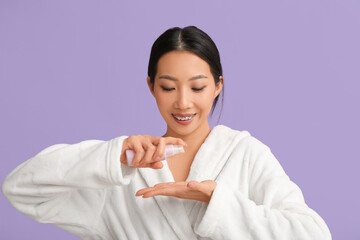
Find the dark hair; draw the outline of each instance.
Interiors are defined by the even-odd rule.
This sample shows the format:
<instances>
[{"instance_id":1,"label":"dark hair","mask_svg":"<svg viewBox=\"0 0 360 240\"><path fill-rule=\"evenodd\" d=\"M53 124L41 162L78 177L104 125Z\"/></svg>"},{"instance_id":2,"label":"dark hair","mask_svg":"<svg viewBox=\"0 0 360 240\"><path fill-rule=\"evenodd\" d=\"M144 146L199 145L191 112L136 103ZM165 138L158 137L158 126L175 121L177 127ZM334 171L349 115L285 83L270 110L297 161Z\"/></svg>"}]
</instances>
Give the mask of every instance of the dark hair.
<instances>
[{"instance_id":1,"label":"dark hair","mask_svg":"<svg viewBox=\"0 0 360 240\"><path fill-rule=\"evenodd\" d=\"M152 85L154 84L155 76L157 72L157 64L160 58L166 53L174 50L181 51L189 51L195 54L201 58L209 64L211 72L214 78L215 84L216 85L220 82L219 76L222 76L222 69L219 52L215 44L211 38L205 32L198 28L194 26L189 26L182 28L178 27L174 27L167 30L156 39L151 49L150 57L148 67L148 76L150 77L150 81ZM212 115L217 103L220 92L217 97L214 99L212 107L211 114ZM222 93L222 105L224 96ZM224 91L224 87L223 85L222 91Z\"/></svg>"}]
</instances>

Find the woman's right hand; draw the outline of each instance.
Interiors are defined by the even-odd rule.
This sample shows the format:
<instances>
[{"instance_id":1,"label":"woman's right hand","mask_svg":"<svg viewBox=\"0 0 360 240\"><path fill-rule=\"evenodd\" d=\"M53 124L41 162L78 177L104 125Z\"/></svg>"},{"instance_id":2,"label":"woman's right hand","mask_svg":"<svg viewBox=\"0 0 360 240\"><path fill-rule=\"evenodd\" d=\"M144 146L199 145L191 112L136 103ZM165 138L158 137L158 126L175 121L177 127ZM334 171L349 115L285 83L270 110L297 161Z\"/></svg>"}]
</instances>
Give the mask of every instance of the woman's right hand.
<instances>
[{"instance_id":1,"label":"woman's right hand","mask_svg":"<svg viewBox=\"0 0 360 240\"><path fill-rule=\"evenodd\" d=\"M125 151L129 149L133 150L135 153L132 163L133 165L128 167L133 167L137 168L142 167L146 167L155 169L159 169L163 167L163 163L157 159L164 155L165 145L179 145L188 146L181 138L167 137L161 137L146 135L134 135L125 139L123 142L122 150L120 158L121 163L127 165L127 161Z\"/></svg>"}]
</instances>

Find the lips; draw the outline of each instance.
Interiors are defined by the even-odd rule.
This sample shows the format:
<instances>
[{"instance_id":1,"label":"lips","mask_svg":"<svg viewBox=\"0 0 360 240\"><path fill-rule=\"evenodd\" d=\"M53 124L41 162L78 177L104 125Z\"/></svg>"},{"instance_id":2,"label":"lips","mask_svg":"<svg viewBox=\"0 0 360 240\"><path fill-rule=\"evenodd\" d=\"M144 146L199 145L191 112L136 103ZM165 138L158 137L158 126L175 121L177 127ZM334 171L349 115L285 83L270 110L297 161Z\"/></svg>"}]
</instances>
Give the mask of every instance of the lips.
<instances>
[{"instance_id":1,"label":"lips","mask_svg":"<svg viewBox=\"0 0 360 240\"><path fill-rule=\"evenodd\" d=\"M173 117L176 122L182 125L187 125L191 123L194 119L196 114L190 115L192 114L181 114L184 116L188 116L186 117L180 117L173 114L172 115ZM179 119L180 118L182 119Z\"/></svg>"}]
</instances>

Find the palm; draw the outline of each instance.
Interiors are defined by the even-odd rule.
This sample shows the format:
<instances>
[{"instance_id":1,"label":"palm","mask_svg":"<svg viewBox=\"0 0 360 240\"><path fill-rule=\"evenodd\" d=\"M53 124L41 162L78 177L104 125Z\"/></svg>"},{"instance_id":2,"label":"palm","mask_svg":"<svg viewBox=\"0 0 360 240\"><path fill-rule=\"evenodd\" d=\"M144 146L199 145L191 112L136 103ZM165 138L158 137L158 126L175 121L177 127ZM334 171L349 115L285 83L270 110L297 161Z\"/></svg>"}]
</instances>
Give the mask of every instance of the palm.
<instances>
[{"instance_id":1,"label":"palm","mask_svg":"<svg viewBox=\"0 0 360 240\"><path fill-rule=\"evenodd\" d=\"M143 199L157 195L162 195L175 197L185 199L190 199L204 202L209 203L213 192L216 186L216 182L211 180L206 180L201 182L193 181L185 182L187 181L175 182L161 183L157 184L152 187L140 189L136 194L136 196L143 195Z\"/></svg>"}]
</instances>

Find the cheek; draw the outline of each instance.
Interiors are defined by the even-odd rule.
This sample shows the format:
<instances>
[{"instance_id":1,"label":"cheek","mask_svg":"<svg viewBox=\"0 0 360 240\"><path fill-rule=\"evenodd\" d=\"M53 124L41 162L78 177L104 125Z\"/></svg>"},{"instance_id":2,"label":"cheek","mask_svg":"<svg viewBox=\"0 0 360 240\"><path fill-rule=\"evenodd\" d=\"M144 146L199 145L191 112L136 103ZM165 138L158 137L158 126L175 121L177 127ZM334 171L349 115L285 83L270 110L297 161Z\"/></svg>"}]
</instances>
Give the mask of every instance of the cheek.
<instances>
[{"instance_id":1,"label":"cheek","mask_svg":"<svg viewBox=\"0 0 360 240\"><path fill-rule=\"evenodd\" d=\"M156 99L159 109L163 109L167 108L170 103L169 98L163 94L160 94L156 96Z\"/></svg>"},{"instance_id":2,"label":"cheek","mask_svg":"<svg viewBox=\"0 0 360 240\"><path fill-rule=\"evenodd\" d=\"M209 108L209 105L211 108L213 101L213 95L210 93L206 93L208 94L205 94L201 96L199 96L196 100L196 101L198 105L199 106L203 108Z\"/></svg>"}]
</instances>

